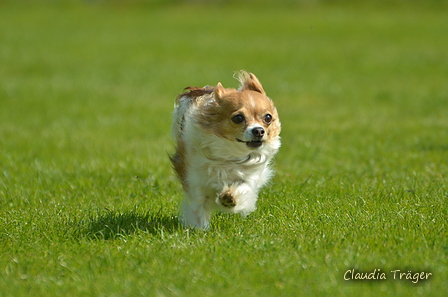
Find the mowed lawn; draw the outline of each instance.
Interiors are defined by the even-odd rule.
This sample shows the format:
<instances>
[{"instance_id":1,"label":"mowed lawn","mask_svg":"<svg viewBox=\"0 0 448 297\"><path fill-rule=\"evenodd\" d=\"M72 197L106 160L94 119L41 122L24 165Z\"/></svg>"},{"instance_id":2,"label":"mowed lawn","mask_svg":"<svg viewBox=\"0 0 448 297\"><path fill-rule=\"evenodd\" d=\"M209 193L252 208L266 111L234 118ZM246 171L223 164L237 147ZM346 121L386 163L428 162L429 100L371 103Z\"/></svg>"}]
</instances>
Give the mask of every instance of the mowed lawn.
<instances>
[{"instance_id":1,"label":"mowed lawn","mask_svg":"<svg viewBox=\"0 0 448 297\"><path fill-rule=\"evenodd\" d=\"M210 5L193 2L189 4L145 5L138 2L74 1L0 1L0 296L443 296L448 290L447 198L448 144L448 31L446 5L422 4L371 5L340 1L333 5L314 2L282 5ZM246 218L215 213L209 232L187 231L176 222L182 190L170 166L168 155L174 148L169 133L173 101L185 86L213 85L220 81L227 87L238 86L232 75L241 68L256 74L277 106L283 124L281 149L275 160L276 176L260 195L257 211ZM383 272L386 280L344 280L360 273L373 273L377 279ZM429 279L405 279L424 271Z\"/></svg>"}]
</instances>

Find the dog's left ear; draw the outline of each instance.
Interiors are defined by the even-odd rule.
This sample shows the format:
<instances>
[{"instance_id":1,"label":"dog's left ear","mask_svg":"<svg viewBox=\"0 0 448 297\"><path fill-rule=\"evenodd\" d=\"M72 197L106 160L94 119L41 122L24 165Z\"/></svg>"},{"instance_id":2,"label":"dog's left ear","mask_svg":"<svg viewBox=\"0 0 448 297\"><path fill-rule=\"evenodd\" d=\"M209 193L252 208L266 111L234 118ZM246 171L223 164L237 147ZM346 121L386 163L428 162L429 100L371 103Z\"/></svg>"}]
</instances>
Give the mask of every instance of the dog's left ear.
<instances>
[{"instance_id":1,"label":"dog's left ear","mask_svg":"<svg viewBox=\"0 0 448 297\"><path fill-rule=\"evenodd\" d=\"M239 79L241 83L241 90L250 90L261 93L261 94L266 95L266 94L261 84L256 76L252 73L248 73L244 71L240 73L240 75Z\"/></svg>"}]
</instances>

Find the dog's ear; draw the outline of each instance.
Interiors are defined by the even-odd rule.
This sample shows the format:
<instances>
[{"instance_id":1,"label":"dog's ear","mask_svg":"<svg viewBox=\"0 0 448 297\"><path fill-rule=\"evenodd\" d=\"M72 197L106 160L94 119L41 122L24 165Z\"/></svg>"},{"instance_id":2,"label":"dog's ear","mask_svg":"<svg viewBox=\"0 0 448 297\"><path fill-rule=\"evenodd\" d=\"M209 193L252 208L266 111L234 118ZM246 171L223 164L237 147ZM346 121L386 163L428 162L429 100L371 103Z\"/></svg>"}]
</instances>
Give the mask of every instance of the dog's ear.
<instances>
[{"instance_id":1,"label":"dog's ear","mask_svg":"<svg viewBox=\"0 0 448 297\"><path fill-rule=\"evenodd\" d=\"M266 94L261 84L256 76L252 73L248 73L242 70L239 74L238 80L240 81L241 85L241 90L250 90L261 93L261 94L266 95Z\"/></svg>"},{"instance_id":2,"label":"dog's ear","mask_svg":"<svg viewBox=\"0 0 448 297\"><path fill-rule=\"evenodd\" d=\"M225 89L219 81L216 87L215 87L213 92L214 94L215 99L219 104L223 97L225 90Z\"/></svg>"}]
</instances>

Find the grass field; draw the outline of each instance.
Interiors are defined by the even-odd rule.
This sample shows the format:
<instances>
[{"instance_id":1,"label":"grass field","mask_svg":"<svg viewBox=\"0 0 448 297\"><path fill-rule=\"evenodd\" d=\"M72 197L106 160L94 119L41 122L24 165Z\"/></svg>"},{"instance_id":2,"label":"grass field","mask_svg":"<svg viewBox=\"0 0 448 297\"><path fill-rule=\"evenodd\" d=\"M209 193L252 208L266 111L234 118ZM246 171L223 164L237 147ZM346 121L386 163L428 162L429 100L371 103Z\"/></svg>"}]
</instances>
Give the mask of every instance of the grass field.
<instances>
[{"instance_id":1,"label":"grass field","mask_svg":"<svg viewBox=\"0 0 448 297\"><path fill-rule=\"evenodd\" d=\"M426 296L441 296L448 291L447 197L448 151L448 50L446 6L418 2L372 5L340 1L333 5L317 2L288 3L280 7L231 4L208 5L195 2L188 4L152 5L130 2L0 1L0 296ZM237 87L233 72L242 69L255 72L276 104L283 124L283 145L275 161L276 176L260 195L257 211L247 218L215 214L209 232L186 230L177 224L177 208L183 192L171 169L167 155L173 149L169 133L173 100L186 86L222 83L227 87ZM385 271L387 280L343 280L346 270L361 272ZM417 283L393 278L392 270L433 273L429 279Z\"/></svg>"}]
</instances>

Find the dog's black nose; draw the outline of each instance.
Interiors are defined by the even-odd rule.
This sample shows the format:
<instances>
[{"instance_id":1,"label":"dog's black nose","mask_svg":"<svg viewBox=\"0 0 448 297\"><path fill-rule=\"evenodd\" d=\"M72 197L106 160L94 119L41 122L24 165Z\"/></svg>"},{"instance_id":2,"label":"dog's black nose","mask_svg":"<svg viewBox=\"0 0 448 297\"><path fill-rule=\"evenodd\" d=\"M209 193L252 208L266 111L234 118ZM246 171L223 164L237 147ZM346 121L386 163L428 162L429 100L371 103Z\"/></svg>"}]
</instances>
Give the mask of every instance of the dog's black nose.
<instances>
[{"instance_id":1,"label":"dog's black nose","mask_svg":"<svg viewBox=\"0 0 448 297\"><path fill-rule=\"evenodd\" d=\"M263 137L264 133L265 135L265 130L261 127L256 127L252 129L252 132L255 137L261 137L259 138Z\"/></svg>"}]
</instances>

